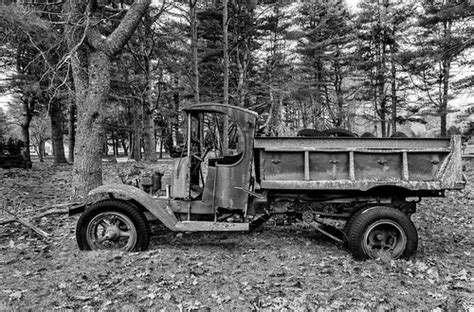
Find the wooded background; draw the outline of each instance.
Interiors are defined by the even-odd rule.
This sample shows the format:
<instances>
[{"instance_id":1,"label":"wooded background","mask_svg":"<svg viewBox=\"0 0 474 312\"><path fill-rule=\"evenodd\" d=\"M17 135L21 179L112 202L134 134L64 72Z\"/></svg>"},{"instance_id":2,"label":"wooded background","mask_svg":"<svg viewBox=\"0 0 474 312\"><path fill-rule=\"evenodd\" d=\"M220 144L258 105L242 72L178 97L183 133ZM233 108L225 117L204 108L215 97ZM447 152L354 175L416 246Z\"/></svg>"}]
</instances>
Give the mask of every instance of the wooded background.
<instances>
[{"instance_id":1,"label":"wooded background","mask_svg":"<svg viewBox=\"0 0 474 312\"><path fill-rule=\"evenodd\" d=\"M402 129L405 133L415 124L433 123L438 130L430 134L441 136L456 133L471 134L474 127L473 83L474 6L471 1L418 1L362 0L353 12L344 1L332 0L321 1L191 0L172 1L130 0L38 0L4 1L0 5L0 65L3 73L0 91L10 96L8 110L0 110L0 141L17 136L36 149L41 160L46 141L51 140L55 163L74 162L74 196L82 196L102 182L101 159L108 154L124 154L136 160L155 161L169 146L181 143L183 126L179 111L185 106L201 102L216 102L244 107L260 113L261 134L277 136L295 135L298 130L308 128L320 130L338 128L361 134L365 132L384 137L390 136ZM457 97L471 100L459 107L451 105Z\"/></svg>"}]
</instances>

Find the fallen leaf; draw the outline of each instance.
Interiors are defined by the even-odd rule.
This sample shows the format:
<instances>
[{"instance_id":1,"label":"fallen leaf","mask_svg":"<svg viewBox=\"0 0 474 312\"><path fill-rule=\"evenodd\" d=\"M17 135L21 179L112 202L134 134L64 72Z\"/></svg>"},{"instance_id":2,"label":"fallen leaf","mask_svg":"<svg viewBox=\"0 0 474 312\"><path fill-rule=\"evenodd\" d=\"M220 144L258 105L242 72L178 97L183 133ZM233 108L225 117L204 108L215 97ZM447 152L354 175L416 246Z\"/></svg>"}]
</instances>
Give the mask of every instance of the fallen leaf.
<instances>
[{"instance_id":1,"label":"fallen leaf","mask_svg":"<svg viewBox=\"0 0 474 312\"><path fill-rule=\"evenodd\" d=\"M22 297L22 291L16 291L14 292L9 295L9 299L12 300L20 300Z\"/></svg>"}]
</instances>

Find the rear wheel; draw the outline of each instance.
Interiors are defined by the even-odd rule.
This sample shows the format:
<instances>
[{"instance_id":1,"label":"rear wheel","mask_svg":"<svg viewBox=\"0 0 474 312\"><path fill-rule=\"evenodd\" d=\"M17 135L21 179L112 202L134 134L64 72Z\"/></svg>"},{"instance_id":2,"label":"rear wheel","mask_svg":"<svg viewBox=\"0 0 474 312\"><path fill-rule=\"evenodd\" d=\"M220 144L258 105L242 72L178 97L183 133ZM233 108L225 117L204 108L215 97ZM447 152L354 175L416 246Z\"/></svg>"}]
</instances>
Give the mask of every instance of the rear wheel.
<instances>
[{"instance_id":1,"label":"rear wheel","mask_svg":"<svg viewBox=\"0 0 474 312\"><path fill-rule=\"evenodd\" d=\"M110 250L133 251L141 251L147 249L150 237L150 228L145 216L137 207L127 202L119 200L104 200L94 204L82 214L77 224L76 231L76 238L78 245L81 250Z\"/></svg>"},{"instance_id":2,"label":"rear wheel","mask_svg":"<svg viewBox=\"0 0 474 312\"><path fill-rule=\"evenodd\" d=\"M403 258L407 258L413 255L416 251L418 242L418 238L415 226L406 214L393 208L389 207L378 206L365 209L357 213L351 221L350 227L348 230L348 246L353 255L357 259L362 260L370 258L374 259L386 255L393 259Z\"/></svg>"}]
</instances>

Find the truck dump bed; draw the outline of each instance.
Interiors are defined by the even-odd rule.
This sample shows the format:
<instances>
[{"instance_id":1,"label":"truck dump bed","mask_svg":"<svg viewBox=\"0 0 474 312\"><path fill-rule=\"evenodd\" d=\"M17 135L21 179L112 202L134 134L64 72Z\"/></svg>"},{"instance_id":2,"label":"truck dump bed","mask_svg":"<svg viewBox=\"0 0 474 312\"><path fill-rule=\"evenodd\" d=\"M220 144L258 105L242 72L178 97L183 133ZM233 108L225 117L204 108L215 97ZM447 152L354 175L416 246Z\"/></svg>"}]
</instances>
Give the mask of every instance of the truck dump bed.
<instances>
[{"instance_id":1,"label":"truck dump bed","mask_svg":"<svg viewBox=\"0 0 474 312\"><path fill-rule=\"evenodd\" d=\"M463 189L465 182L462 173L461 148L461 139L459 135L451 138L435 139L401 138L344 138L322 137L256 137L254 146L255 150L257 179L262 189L285 190L355 190L366 191L378 186L396 186L415 191L419 190L440 191L451 189Z\"/></svg>"}]
</instances>

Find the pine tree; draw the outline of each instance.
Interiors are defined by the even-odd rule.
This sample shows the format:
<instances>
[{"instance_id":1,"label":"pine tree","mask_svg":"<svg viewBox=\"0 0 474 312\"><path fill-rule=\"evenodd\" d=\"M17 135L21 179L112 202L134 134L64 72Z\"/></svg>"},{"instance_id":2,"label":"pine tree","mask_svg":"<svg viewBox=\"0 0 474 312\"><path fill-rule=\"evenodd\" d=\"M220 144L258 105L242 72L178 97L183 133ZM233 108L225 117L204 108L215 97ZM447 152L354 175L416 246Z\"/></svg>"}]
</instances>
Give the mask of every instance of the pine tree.
<instances>
[{"instance_id":1,"label":"pine tree","mask_svg":"<svg viewBox=\"0 0 474 312\"><path fill-rule=\"evenodd\" d=\"M256 108L261 112L268 111L268 116L263 122L261 129L265 135L275 135L282 134L286 128L282 113L284 109L284 99L288 97L288 90L293 90L290 86L293 75L293 71L292 67L293 60L288 49L288 28L292 25L291 18L291 8L277 3L270 8L262 8L272 12L258 19L259 26L258 30L261 34L260 39L263 43L260 50L263 50L263 58L258 69L258 75L253 86L255 90L254 95L262 103Z\"/></svg>"},{"instance_id":2,"label":"pine tree","mask_svg":"<svg viewBox=\"0 0 474 312\"><path fill-rule=\"evenodd\" d=\"M313 110L314 124L319 117L328 118L330 126L337 127L347 126L347 119L344 98L344 81L347 77L350 61L350 44L353 40L353 30L350 24L350 15L344 1L330 1L305 3L299 10L300 16L297 20L301 28L297 52L302 56L302 63L300 67L301 75L304 79L300 82L303 86L308 85L314 99Z\"/></svg>"},{"instance_id":3,"label":"pine tree","mask_svg":"<svg viewBox=\"0 0 474 312\"><path fill-rule=\"evenodd\" d=\"M449 102L454 96L452 68L460 65L462 58L472 53L471 49L474 45L474 27L471 21L474 14L474 7L466 1L444 0L442 1L425 1L420 9L418 33L413 42L414 49L403 54L403 59L405 66L415 81L415 85L421 94L419 98L422 107L428 107L427 114L440 117L440 134L444 137L447 133L447 116L450 111ZM472 74L468 74L459 81L459 88L472 87Z\"/></svg>"},{"instance_id":4,"label":"pine tree","mask_svg":"<svg viewBox=\"0 0 474 312\"><path fill-rule=\"evenodd\" d=\"M380 128L381 136L387 136L397 131L397 122L401 120L399 113L401 104L405 102L405 97L400 93L406 83L403 76L400 72L400 55L403 51L404 42L413 14L413 4L386 0L367 0L360 3L360 12L357 19L358 39L357 57L358 61L357 65L365 76L364 91L361 95L361 100L372 103L373 111L373 122L376 129Z\"/></svg>"}]
</instances>

